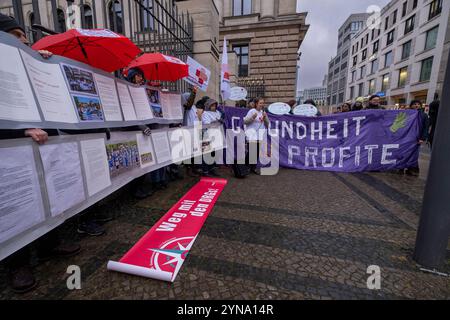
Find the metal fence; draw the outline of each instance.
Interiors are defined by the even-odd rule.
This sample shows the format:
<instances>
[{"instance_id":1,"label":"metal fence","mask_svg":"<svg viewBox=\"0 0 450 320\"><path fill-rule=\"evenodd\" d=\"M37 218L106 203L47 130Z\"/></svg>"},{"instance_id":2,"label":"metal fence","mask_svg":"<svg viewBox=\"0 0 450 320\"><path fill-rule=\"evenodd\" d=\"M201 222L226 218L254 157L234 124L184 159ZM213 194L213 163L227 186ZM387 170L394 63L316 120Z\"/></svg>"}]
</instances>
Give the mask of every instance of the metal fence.
<instances>
[{"instance_id":1,"label":"metal fence","mask_svg":"<svg viewBox=\"0 0 450 320\"><path fill-rule=\"evenodd\" d=\"M238 78L237 81L237 85L246 89L248 93L246 98L251 99L261 97L265 97L266 90L265 89L265 82L263 77L248 77L244 78Z\"/></svg>"},{"instance_id":2,"label":"metal fence","mask_svg":"<svg viewBox=\"0 0 450 320\"><path fill-rule=\"evenodd\" d=\"M41 0L33 0L25 3L21 0L13 0L11 1L0 1L2 12L14 16L26 31L31 42L35 42L47 34L63 32L67 30L68 26L75 25L86 29L95 28L107 28L128 37L140 47L143 52L158 52L177 57L184 61L193 54L193 19L188 12L179 12L174 0L102 0L98 1L70 0L65 1L49 0L43 5ZM188 88L184 81L161 83L162 87L177 91L184 91ZM43 19L42 8L48 9L51 13L51 17ZM70 9L72 4L79 9L77 16ZM50 21L46 24L42 21Z\"/></svg>"}]
</instances>

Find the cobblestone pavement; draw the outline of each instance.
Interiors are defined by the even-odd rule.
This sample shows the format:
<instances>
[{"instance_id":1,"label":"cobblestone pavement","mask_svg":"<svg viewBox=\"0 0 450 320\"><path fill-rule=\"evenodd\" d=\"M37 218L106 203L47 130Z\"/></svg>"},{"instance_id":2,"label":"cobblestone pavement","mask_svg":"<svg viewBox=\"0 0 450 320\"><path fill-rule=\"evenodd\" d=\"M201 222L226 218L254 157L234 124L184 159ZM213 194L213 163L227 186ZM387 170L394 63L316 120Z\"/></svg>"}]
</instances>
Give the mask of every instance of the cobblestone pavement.
<instances>
[{"instance_id":1,"label":"cobblestone pavement","mask_svg":"<svg viewBox=\"0 0 450 320\"><path fill-rule=\"evenodd\" d=\"M170 188L142 201L133 200L125 188L100 205L99 210L112 216L116 219L106 224L107 234L100 237L84 237L76 235L76 221L67 221L60 231L81 243L83 250L77 257L50 261L42 264L33 263L39 284L35 291L22 295L16 295L8 288L5 267L0 267L0 299L450 299L450 279L420 272L411 258L413 251L424 186L423 176L417 178L390 173L342 174L281 169L277 176L251 176L243 180L235 179L228 168L223 168L220 173L230 181L202 230L176 280L173 284L107 271L106 264L108 260L117 260L184 194L197 182L191 178L171 183ZM82 273L82 290L70 291L66 288L67 265L80 265ZM368 265L378 265L381 269L381 290L375 291L366 288ZM426 163L430 155L422 154L421 161ZM445 271L450 271L450 255Z\"/></svg>"}]
</instances>

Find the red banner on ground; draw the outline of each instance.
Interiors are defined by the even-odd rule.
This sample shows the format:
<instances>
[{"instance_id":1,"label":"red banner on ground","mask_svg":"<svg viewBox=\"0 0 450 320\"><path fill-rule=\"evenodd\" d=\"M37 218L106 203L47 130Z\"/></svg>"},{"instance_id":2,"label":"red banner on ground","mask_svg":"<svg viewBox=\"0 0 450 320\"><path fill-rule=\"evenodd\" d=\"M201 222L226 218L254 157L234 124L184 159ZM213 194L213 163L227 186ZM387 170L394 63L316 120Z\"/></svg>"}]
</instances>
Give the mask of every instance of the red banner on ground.
<instances>
[{"instance_id":1,"label":"red banner on ground","mask_svg":"<svg viewBox=\"0 0 450 320\"><path fill-rule=\"evenodd\" d=\"M160 280L173 282L190 250L206 219L228 181L224 179L202 178L187 194L164 215L151 229L119 262L108 261L107 269Z\"/></svg>"}]
</instances>

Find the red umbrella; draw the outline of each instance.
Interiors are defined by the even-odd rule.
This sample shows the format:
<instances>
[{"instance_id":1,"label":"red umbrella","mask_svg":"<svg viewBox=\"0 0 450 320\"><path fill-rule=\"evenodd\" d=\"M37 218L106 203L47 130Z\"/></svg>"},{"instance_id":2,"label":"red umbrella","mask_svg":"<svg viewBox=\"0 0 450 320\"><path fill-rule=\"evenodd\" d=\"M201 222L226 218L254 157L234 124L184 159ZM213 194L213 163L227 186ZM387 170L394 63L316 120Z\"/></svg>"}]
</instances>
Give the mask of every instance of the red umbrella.
<instances>
[{"instance_id":1,"label":"red umbrella","mask_svg":"<svg viewBox=\"0 0 450 320\"><path fill-rule=\"evenodd\" d=\"M147 53L142 55L134 60L128 65L127 69L136 68L140 68L144 73L146 80L171 81L175 81L188 76L189 72L188 65L179 59L174 57L165 55L160 53Z\"/></svg>"},{"instance_id":2,"label":"red umbrella","mask_svg":"<svg viewBox=\"0 0 450 320\"><path fill-rule=\"evenodd\" d=\"M31 47L35 50L48 50L54 54L59 55L85 63L89 65L103 70L107 72L112 72L127 66L141 51L131 40L124 36L105 29L72 29L64 33L48 36L41 39Z\"/></svg>"}]
</instances>

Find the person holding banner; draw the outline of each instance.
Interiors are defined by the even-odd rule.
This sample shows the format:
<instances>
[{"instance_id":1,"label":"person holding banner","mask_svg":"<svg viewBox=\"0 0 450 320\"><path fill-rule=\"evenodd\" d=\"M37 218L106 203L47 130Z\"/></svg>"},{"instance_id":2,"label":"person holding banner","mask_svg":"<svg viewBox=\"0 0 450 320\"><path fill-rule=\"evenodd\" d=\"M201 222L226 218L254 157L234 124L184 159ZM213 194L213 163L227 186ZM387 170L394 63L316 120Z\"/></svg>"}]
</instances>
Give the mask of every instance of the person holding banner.
<instances>
[{"instance_id":1,"label":"person holding banner","mask_svg":"<svg viewBox=\"0 0 450 320\"><path fill-rule=\"evenodd\" d=\"M380 105L380 96L375 94L376 95L372 95L369 99L369 103L366 109L386 109Z\"/></svg>"},{"instance_id":2,"label":"person holding banner","mask_svg":"<svg viewBox=\"0 0 450 320\"><path fill-rule=\"evenodd\" d=\"M54 229L31 244L24 247L7 258L5 262L8 270L10 284L14 292L19 293L24 293L29 291L36 287L37 282L33 274L30 262L31 258L31 248L33 244L37 247L38 256L40 261L45 261L53 257L67 257L75 255L80 252L81 248L78 244L62 244L58 231ZM47 142L49 134L54 135L58 134L56 130L46 131L36 128L21 130L0 130L0 139L10 139L30 137L37 143L42 145ZM29 45L25 32L16 20L3 14L0 14L0 31L7 32L14 36L25 45ZM39 52L42 57L47 59L51 57L53 53L43 50Z\"/></svg>"},{"instance_id":3,"label":"person holding banner","mask_svg":"<svg viewBox=\"0 0 450 320\"><path fill-rule=\"evenodd\" d=\"M202 115L202 124L207 125L217 123L223 123L225 114L218 110L218 102L213 99L208 99L204 104L205 109ZM215 164L207 164L203 160L202 167L202 176L211 177L217 177L221 176L215 171ZM214 152L213 150L212 157L214 157Z\"/></svg>"},{"instance_id":4,"label":"person holding banner","mask_svg":"<svg viewBox=\"0 0 450 320\"><path fill-rule=\"evenodd\" d=\"M358 97L355 101L355 103L353 105L351 110L354 111L359 111L364 109L364 98L362 97Z\"/></svg>"},{"instance_id":5,"label":"person holding banner","mask_svg":"<svg viewBox=\"0 0 450 320\"><path fill-rule=\"evenodd\" d=\"M152 181L152 173L147 173L131 182L131 187L133 195L136 199L141 200L146 198L152 195L154 191L148 182ZM140 68L136 67L128 70L126 80L131 83L142 86L146 84L146 81L144 73ZM141 130L144 135L148 136L151 134L151 130L149 126L143 125L122 129L128 131L132 131ZM158 170L165 170L163 168Z\"/></svg>"},{"instance_id":6,"label":"person holding banner","mask_svg":"<svg viewBox=\"0 0 450 320\"><path fill-rule=\"evenodd\" d=\"M246 159L246 163L250 166L251 171L255 174L260 174L257 170L257 164L259 161L259 157L260 147L270 123L267 113L264 111L265 103L264 98L256 98L255 101L255 108L249 110L247 114L244 119L244 122L246 126L245 131L247 142L248 150ZM252 157L254 154L256 150L256 159Z\"/></svg>"},{"instance_id":7,"label":"person holding banner","mask_svg":"<svg viewBox=\"0 0 450 320\"><path fill-rule=\"evenodd\" d=\"M428 116L425 112L423 108L422 102L418 100L412 100L408 108L408 109L415 110L419 111L420 127L420 135L418 139L418 144L422 145L429 140L429 135L430 121ZM413 176L419 176L420 170L418 166L405 169L405 174Z\"/></svg>"}]
</instances>

